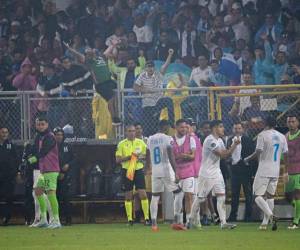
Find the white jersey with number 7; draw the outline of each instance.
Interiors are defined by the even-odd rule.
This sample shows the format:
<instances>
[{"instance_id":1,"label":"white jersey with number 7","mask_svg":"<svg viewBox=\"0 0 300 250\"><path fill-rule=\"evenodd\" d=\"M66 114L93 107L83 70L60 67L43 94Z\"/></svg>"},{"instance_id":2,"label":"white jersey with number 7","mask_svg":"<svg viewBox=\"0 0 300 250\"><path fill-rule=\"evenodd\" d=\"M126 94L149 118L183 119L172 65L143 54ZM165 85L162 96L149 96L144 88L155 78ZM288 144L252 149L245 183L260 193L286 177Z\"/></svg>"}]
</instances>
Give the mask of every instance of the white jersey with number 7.
<instances>
[{"instance_id":1,"label":"white jersey with number 7","mask_svg":"<svg viewBox=\"0 0 300 250\"><path fill-rule=\"evenodd\" d=\"M259 135L258 134L256 149L261 151L257 173L258 176L267 177L279 177L280 170L280 166L281 154L288 152L288 147L286 139L284 135L273 129L272 129L262 131Z\"/></svg>"}]
</instances>

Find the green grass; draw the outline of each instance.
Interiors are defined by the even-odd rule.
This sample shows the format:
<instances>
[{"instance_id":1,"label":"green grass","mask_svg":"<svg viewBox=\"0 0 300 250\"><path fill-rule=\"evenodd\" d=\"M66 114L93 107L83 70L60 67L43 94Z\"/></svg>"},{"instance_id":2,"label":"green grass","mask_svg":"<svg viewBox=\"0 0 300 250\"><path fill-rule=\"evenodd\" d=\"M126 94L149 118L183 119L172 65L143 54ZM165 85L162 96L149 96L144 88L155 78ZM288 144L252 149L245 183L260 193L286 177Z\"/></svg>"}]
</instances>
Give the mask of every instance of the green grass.
<instances>
[{"instance_id":1,"label":"green grass","mask_svg":"<svg viewBox=\"0 0 300 250\"><path fill-rule=\"evenodd\" d=\"M128 227L124 224L75 225L56 230L42 229L35 229L22 226L18 226L0 227L0 250L13 249L53 249L57 250L66 249L85 249L138 250L149 249L162 250L173 249L171 250L207 249L211 250L216 249L234 249L249 249L253 250L262 249L266 250L270 249L274 250L276 249L285 250L300 249L300 243L299 230L289 231L286 229L287 223L279 223L279 231L273 232L271 230L265 231L257 231L258 223L253 223L247 224L239 223L238 227L234 230L225 230L221 231L218 226L212 226L206 227L200 231L172 231L168 225L160 225L160 232L156 233L151 232L150 227L145 227L142 225L135 225L132 227Z\"/></svg>"}]
</instances>

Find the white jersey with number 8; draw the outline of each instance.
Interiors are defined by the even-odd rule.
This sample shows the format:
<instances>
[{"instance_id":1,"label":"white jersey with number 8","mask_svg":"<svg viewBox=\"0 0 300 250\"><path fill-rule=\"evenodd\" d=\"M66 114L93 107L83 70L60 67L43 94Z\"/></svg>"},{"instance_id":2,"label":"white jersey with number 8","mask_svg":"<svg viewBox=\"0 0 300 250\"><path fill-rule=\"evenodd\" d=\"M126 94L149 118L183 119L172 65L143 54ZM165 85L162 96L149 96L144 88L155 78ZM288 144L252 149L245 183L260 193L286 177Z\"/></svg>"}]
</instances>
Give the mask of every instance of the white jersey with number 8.
<instances>
[{"instance_id":1,"label":"white jersey with number 8","mask_svg":"<svg viewBox=\"0 0 300 250\"><path fill-rule=\"evenodd\" d=\"M286 139L284 135L273 129L272 129L262 131L259 135L258 134L256 149L261 151L257 173L258 176L267 177L279 177L280 167L281 154L288 152L288 147Z\"/></svg>"},{"instance_id":2,"label":"white jersey with number 8","mask_svg":"<svg viewBox=\"0 0 300 250\"><path fill-rule=\"evenodd\" d=\"M166 135L162 133L158 133L149 137L147 142L147 146L149 150L150 154L152 170L152 176L155 177L169 177L170 175L170 170L171 166L169 160L167 151L168 147L172 147L172 144L173 140L171 136Z\"/></svg>"}]
</instances>

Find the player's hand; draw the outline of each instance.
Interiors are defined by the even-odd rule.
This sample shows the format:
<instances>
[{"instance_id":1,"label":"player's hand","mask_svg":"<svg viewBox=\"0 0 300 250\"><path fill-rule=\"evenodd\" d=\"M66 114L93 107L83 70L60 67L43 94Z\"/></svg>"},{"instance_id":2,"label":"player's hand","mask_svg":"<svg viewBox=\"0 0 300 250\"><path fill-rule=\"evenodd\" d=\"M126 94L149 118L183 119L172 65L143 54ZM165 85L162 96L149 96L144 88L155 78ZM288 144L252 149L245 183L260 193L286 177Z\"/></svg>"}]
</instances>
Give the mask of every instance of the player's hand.
<instances>
[{"instance_id":1,"label":"player's hand","mask_svg":"<svg viewBox=\"0 0 300 250\"><path fill-rule=\"evenodd\" d=\"M180 179L178 175L176 173L175 175L175 183L179 183Z\"/></svg>"},{"instance_id":2,"label":"player's hand","mask_svg":"<svg viewBox=\"0 0 300 250\"><path fill-rule=\"evenodd\" d=\"M234 145L236 146L240 144L241 142L242 141L238 138L237 137L234 141Z\"/></svg>"},{"instance_id":3,"label":"player's hand","mask_svg":"<svg viewBox=\"0 0 300 250\"><path fill-rule=\"evenodd\" d=\"M284 184L287 184L289 180L289 178L288 173L284 173L283 176L283 180Z\"/></svg>"},{"instance_id":4,"label":"player's hand","mask_svg":"<svg viewBox=\"0 0 300 250\"><path fill-rule=\"evenodd\" d=\"M245 158L243 159L245 160L243 160L246 166L247 165L248 167L249 163L249 158L247 157Z\"/></svg>"},{"instance_id":5,"label":"player's hand","mask_svg":"<svg viewBox=\"0 0 300 250\"><path fill-rule=\"evenodd\" d=\"M169 49L168 52L168 53L171 57L174 53L174 50L173 49Z\"/></svg>"},{"instance_id":6,"label":"player's hand","mask_svg":"<svg viewBox=\"0 0 300 250\"><path fill-rule=\"evenodd\" d=\"M67 172L69 169L69 164L65 164L62 168L63 173L64 172Z\"/></svg>"}]
</instances>

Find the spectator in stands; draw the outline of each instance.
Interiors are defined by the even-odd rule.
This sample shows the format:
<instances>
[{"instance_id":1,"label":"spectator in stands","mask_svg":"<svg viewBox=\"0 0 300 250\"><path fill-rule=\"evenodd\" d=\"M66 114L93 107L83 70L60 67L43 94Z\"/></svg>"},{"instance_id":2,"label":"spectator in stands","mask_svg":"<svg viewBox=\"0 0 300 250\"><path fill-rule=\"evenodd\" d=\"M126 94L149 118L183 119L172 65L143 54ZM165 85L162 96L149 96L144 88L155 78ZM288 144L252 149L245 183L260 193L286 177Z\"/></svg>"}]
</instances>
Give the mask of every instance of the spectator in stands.
<instances>
[{"instance_id":1,"label":"spectator in stands","mask_svg":"<svg viewBox=\"0 0 300 250\"><path fill-rule=\"evenodd\" d=\"M251 220L252 206L252 176L253 172L250 166L246 166L243 160L246 157L250 155L254 152L255 148L254 142L248 136L244 135L244 129L242 123L238 121L234 123L233 130L233 135L229 139L227 143L228 149L232 144L237 137L241 142L234 151L231 157L231 189L232 193L231 200L231 210L230 215L228 220L233 222L237 221L238 209L239 208L240 190L242 185L245 198L245 205L246 205L244 217L244 221L248 222Z\"/></svg>"},{"instance_id":2,"label":"spectator in stands","mask_svg":"<svg viewBox=\"0 0 300 250\"><path fill-rule=\"evenodd\" d=\"M174 111L172 99L167 97L163 97L163 92L151 92L163 88L162 84L162 78L166 71L169 65L174 52L172 49L170 49L166 60L159 72L154 70L154 66L155 66L153 61L147 61L145 71L141 73L135 82L134 88L137 92L141 92L143 95L142 103L143 109L143 126L145 131L145 135L148 136L155 133L158 120L160 113L163 108L168 108L168 115L170 123L174 125Z\"/></svg>"},{"instance_id":3,"label":"spectator in stands","mask_svg":"<svg viewBox=\"0 0 300 250\"><path fill-rule=\"evenodd\" d=\"M215 59L214 58L211 62L210 67L211 67L211 71L209 71L208 81L209 85L218 86L226 86L230 83L229 82L226 76L220 72L219 68L219 64L217 60Z\"/></svg>"},{"instance_id":4,"label":"spectator in stands","mask_svg":"<svg viewBox=\"0 0 300 250\"><path fill-rule=\"evenodd\" d=\"M174 54L172 58L172 63L178 57L177 52L178 49L177 48L176 44L172 43L169 39L169 36L167 31L163 30L160 33L159 40L155 48L155 54L154 59L161 60L165 60L163 59L167 58L169 49L173 49L174 50Z\"/></svg>"},{"instance_id":5,"label":"spectator in stands","mask_svg":"<svg viewBox=\"0 0 300 250\"><path fill-rule=\"evenodd\" d=\"M13 203L14 193L14 188L16 175L18 164L17 158L18 159L16 150L14 145L9 139L9 133L8 128L4 125L0 125L0 193L1 197L3 197L5 202L3 210L3 216L2 225L7 226L10 220L11 216Z\"/></svg>"},{"instance_id":6,"label":"spectator in stands","mask_svg":"<svg viewBox=\"0 0 300 250\"><path fill-rule=\"evenodd\" d=\"M13 80L12 85L20 91L33 90L37 89L36 88L37 82L36 76L34 75L32 64L29 58L26 57L24 61L23 61L21 65L21 69L20 73L16 75L16 76Z\"/></svg>"},{"instance_id":7,"label":"spectator in stands","mask_svg":"<svg viewBox=\"0 0 300 250\"><path fill-rule=\"evenodd\" d=\"M203 144L205 139L209 134L210 136L211 131L210 126L210 122L206 120L207 121L202 121L199 126L199 131L197 132L197 136L198 136L202 144Z\"/></svg>"},{"instance_id":8,"label":"spectator in stands","mask_svg":"<svg viewBox=\"0 0 300 250\"><path fill-rule=\"evenodd\" d=\"M265 16L265 22L262 27L258 30L255 36L255 43L263 43L265 39L261 37L263 36L262 35L267 37L270 43L271 47L278 41L282 31L282 27L281 24L277 23L276 22L275 18L272 13L267 13Z\"/></svg>"}]
</instances>

